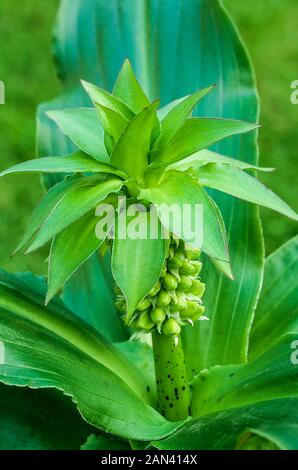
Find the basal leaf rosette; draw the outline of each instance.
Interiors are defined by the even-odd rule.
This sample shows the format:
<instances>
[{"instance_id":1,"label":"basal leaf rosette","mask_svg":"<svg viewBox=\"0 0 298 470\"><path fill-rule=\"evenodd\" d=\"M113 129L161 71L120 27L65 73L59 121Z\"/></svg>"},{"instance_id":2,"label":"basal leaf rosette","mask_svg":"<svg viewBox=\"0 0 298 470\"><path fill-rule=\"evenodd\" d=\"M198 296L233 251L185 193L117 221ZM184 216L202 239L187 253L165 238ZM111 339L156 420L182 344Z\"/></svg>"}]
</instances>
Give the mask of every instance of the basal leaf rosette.
<instances>
[{"instance_id":1,"label":"basal leaf rosette","mask_svg":"<svg viewBox=\"0 0 298 470\"><path fill-rule=\"evenodd\" d=\"M228 119L192 118L192 112L202 98L212 91L214 85L175 101L160 109L158 101L150 103L134 75L130 63L126 61L121 70L112 93L82 80L82 84L90 98L90 108L74 108L47 112L50 117L67 137L77 146L77 152L62 157L50 156L22 163L2 172L0 176L22 172L65 173L65 178L49 190L35 210L23 238L15 251L31 252L52 241L48 264L48 286L47 303L62 289L65 283L94 252L112 244L112 268L117 286L117 304L124 315L124 320L137 330L179 336L181 326L203 317L204 306L200 305L205 286L198 277L201 265L197 258L199 250L207 254L218 268L228 277L233 278L228 249L225 225L219 209L205 188L213 188L244 200L270 208L297 220L297 215L288 205L251 175L250 170L269 171L208 150L214 143L237 134L256 131L258 124ZM112 221L102 238L97 236L95 211L99 204L111 204L115 210L116 225L119 212L117 205L118 197L126 197L129 203L142 203L147 207L153 205L156 209L161 227L171 234L170 239L140 240L120 240L116 237L108 243L107 237L112 227ZM195 207L199 205L203 211L203 237L201 243L194 242L184 235L183 227L174 220L167 221L160 206L173 204L190 206L189 219L195 224L196 214Z\"/></svg>"}]
</instances>

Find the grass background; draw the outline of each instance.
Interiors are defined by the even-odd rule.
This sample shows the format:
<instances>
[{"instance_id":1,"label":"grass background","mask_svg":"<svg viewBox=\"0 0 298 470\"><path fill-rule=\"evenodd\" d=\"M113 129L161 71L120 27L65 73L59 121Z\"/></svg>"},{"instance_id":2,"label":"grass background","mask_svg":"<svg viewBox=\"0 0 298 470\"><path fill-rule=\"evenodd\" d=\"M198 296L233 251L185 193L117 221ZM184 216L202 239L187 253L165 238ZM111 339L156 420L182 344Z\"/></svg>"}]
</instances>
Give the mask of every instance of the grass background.
<instances>
[{"instance_id":1,"label":"grass background","mask_svg":"<svg viewBox=\"0 0 298 470\"><path fill-rule=\"evenodd\" d=\"M249 50L255 67L262 106L260 140L260 159L262 165L273 166L278 169L274 174L262 175L261 179L296 209L298 122L298 107L290 102L290 85L293 80L298 79L297 62L298 50L298 35L297 28L298 6L297 0L225 0L225 4L236 21ZM55 96L60 88L50 53L51 41L51 31L59 0L23 0L17 5L10 0L1 0L0 5L0 79L6 84L6 105L0 107L0 171L13 164L35 157L35 111L38 103ZM42 190L38 176L18 176L0 180L0 266L10 271L31 270L37 273L44 273L46 250L42 250L27 257L21 256L10 258L10 254L20 239L32 212L42 195ZM262 210L267 254L296 234L295 223L269 210Z\"/></svg>"}]
</instances>

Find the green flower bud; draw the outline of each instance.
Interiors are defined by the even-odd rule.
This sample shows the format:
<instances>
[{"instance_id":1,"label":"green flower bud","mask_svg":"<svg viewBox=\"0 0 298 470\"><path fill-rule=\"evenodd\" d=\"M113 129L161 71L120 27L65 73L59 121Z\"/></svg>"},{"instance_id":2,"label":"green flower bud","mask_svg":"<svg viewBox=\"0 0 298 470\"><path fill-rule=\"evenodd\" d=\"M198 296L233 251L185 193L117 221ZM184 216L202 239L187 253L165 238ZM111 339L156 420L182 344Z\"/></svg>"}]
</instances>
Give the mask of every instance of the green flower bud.
<instances>
[{"instance_id":1,"label":"green flower bud","mask_svg":"<svg viewBox=\"0 0 298 470\"><path fill-rule=\"evenodd\" d=\"M193 280L192 283L192 285L189 291L192 294L196 296L201 298L203 295L205 291L205 284L202 283L198 280Z\"/></svg>"},{"instance_id":2,"label":"green flower bud","mask_svg":"<svg viewBox=\"0 0 298 470\"><path fill-rule=\"evenodd\" d=\"M185 276L181 276L180 280L178 284L178 289L184 292L186 292L190 289L192 285L192 281L189 277Z\"/></svg>"},{"instance_id":3,"label":"green flower bud","mask_svg":"<svg viewBox=\"0 0 298 470\"><path fill-rule=\"evenodd\" d=\"M167 273L167 267L165 266L164 265L161 271L161 277L164 277Z\"/></svg>"},{"instance_id":4,"label":"green flower bud","mask_svg":"<svg viewBox=\"0 0 298 470\"><path fill-rule=\"evenodd\" d=\"M122 295L122 291L121 290L116 284L114 287L114 293L117 295Z\"/></svg>"},{"instance_id":5,"label":"green flower bud","mask_svg":"<svg viewBox=\"0 0 298 470\"><path fill-rule=\"evenodd\" d=\"M178 294L177 293L176 302L172 302L170 306L171 312L175 312L185 310L187 307L187 303L184 297Z\"/></svg>"},{"instance_id":6,"label":"green flower bud","mask_svg":"<svg viewBox=\"0 0 298 470\"><path fill-rule=\"evenodd\" d=\"M196 303L194 301L190 308L188 308L185 310L180 312L180 315L181 319L190 319L194 321L198 320L203 314L205 310L205 307Z\"/></svg>"},{"instance_id":7,"label":"green flower bud","mask_svg":"<svg viewBox=\"0 0 298 470\"><path fill-rule=\"evenodd\" d=\"M166 314L163 309L162 309L158 307L152 311L150 315L151 320L156 324L160 324L161 323L165 320L166 316Z\"/></svg>"},{"instance_id":8,"label":"green flower bud","mask_svg":"<svg viewBox=\"0 0 298 470\"><path fill-rule=\"evenodd\" d=\"M138 311L142 311L146 310L151 307L151 303L149 299L148 298L144 298L146 299L143 299L140 303L137 308Z\"/></svg>"},{"instance_id":9,"label":"green flower bud","mask_svg":"<svg viewBox=\"0 0 298 470\"><path fill-rule=\"evenodd\" d=\"M196 302L191 300L187 300L187 306L186 311L189 317L191 317L197 313L198 309L201 306Z\"/></svg>"},{"instance_id":10,"label":"green flower bud","mask_svg":"<svg viewBox=\"0 0 298 470\"><path fill-rule=\"evenodd\" d=\"M189 250L187 250L187 256L192 260L197 260L201 254L201 250L197 248L193 248Z\"/></svg>"},{"instance_id":11,"label":"green flower bud","mask_svg":"<svg viewBox=\"0 0 298 470\"><path fill-rule=\"evenodd\" d=\"M195 270L195 266L193 266L192 262L190 262L186 260L185 259L182 263L182 265L179 271L180 274L185 275L194 275L196 268Z\"/></svg>"},{"instance_id":12,"label":"green flower bud","mask_svg":"<svg viewBox=\"0 0 298 470\"><path fill-rule=\"evenodd\" d=\"M159 280L151 290L148 295L151 297L155 297L160 290L161 288L161 284Z\"/></svg>"},{"instance_id":13,"label":"green flower bud","mask_svg":"<svg viewBox=\"0 0 298 470\"><path fill-rule=\"evenodd\" d=\"M178 269L182 266L182 262L180 258L177 256L175 254L171 260L170 259L167 265L168 269Z\"/></svg>"},{"instance_id":14,"label":"green flower bud","mask_svg":"<svg viewBox=\"0 0 298 470\"><path fill-rule=\"evenodd\" d=\"M194 269L194 274L192 275L197 276L200 272L202 268L202 263L198 261L192 261L192 263L191 263L195 270Z\"/></svg>"},{"instance_id":15,"label":"green flower bud","mask_svg":"<svg viewBox=\"0 0 298 470\"><path fill-rule=\"evenodd\" d=\"M161 330L164 335L168 336L175 335L175 336L180 334L181 330L181 328L179 324L172 318L168 318L163 324Z\"/></svg>"},{"instance_id":16,"label":"green flower bud","mask_svg":"<svg viewBox=\"0 0 298 470\"><path fill-rule=\"evenodd\" d=\"M163 307L167 307L169 305L171 301L171 297L167 291L162 290L158 293L157 300L157 306L163 308Z\"/></svg>"},{"instance_id":17,"label":"green flower bud","mask_svg":"<svg viewBox=\"0 0 298 470\"><path fill-rule=\"evenodd\" d=\"M148 312L146 312L141 315L140 316L138 320L138 327L143 330L151 330L155 325L155 324L151 319Z\"/></svg>"},{"instance_id":18,"label":"green flower bud","mask_svg":"<svg viewBox=\"0 0 298 470\"><path fill-rule=\"evenodd\" d=\"M118 310L122 312L126 312L126 304L125 300L121 299L123 300L119 300L115 302L115 304Z\"/></svg>"},{"instance_id":19,"label":"green flower bud","mask_svg":"<svg viewBox=\"0 0 298 470\"><path fill-rule=\"evenodd\" d=\"M165 277L163 279L163 285L166 289L171 290L176 290L177 286L178 286L178 282L176 277L172 274L171 273L167 273Z\"/></svg>"}]
</instances>

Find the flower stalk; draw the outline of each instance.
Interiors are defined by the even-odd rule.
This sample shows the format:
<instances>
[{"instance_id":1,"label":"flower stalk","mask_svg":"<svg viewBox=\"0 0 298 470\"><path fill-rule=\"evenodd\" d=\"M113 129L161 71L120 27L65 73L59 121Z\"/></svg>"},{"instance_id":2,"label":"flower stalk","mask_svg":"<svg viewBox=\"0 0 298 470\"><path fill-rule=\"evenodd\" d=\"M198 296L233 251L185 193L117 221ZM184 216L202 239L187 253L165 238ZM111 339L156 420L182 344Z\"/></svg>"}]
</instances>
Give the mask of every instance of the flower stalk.
<instances>
[{"instance_id":1,"label":"flower stalk","mask_svg":"<svg viewBox=\"0 0 298 470\"><path fill-rule=\"evenodd\" d=\"M182 343L180 336L176 337L163 335L164 334L152 333L155 368L158 400L157 409L164 417L170 421L177 421L185 419L191 414L190 405L190 391L187 378L185 362Z\"/></svg>"}]
</instances>

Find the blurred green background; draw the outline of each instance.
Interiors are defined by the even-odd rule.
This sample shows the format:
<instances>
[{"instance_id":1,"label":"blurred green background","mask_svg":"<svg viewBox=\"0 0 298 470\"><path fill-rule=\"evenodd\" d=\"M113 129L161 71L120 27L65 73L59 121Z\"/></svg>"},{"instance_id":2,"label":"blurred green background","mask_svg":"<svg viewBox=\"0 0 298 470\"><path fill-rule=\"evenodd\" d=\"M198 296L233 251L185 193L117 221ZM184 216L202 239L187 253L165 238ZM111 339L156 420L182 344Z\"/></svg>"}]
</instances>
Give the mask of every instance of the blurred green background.
<instances>
[{"instance_id":1,"label":"blurred green background","mask_svg":"<svg viewBox=\"0 0 298 470\"><path fill-rule=\"evenodd\" d=\"M297 210L296 193L297 181L298 107L290 102L290 83L298 77L297 61L298 55L298 34L297 30L298 0L225 0L226 5L236 21L252 57L256 72L262 107L261 119L262 127L260 134L260 152L261 164L276 167L277 171L272 174L262 175L261 179ZM10 0L1 0L0 5L0 78L6 85L6 105L0 107L0 170L17 163L35 157L35 111L38 103L55 96L60 90L50 52L51 42L51 32L59 0L23 0L17 5ZM37 273L44 273L46 250L40 251L27 257L21 256L10 258L11 253L20 239L33 209L42 196L42 189L37 176L16 176L3 179L0 184L0 266L11 271L31 270ZM295 223L269 210L262 210L267 254L271 252L296 233Z\"/></svg>"}]
</instances>

